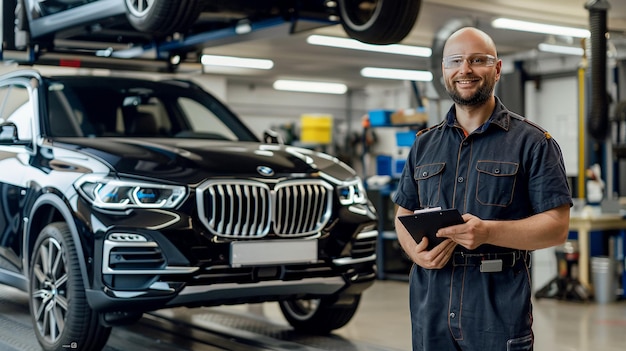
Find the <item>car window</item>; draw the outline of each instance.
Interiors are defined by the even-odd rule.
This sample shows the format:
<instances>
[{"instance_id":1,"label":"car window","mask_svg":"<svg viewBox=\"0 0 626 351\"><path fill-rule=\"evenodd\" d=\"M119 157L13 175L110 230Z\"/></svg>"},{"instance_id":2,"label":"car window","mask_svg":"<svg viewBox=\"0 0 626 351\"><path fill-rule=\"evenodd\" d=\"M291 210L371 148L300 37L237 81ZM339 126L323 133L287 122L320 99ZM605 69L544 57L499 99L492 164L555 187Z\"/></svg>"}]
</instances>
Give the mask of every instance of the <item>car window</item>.
<instances>
[{"instance_id":1,"label":"car window","mask_svg":"<svg viewBox=\"0 0 626 351\"><path fill-rule=\"evenodd\" d=\"M187 117L192 131L198 135L214 135L214 138L219 139L237 140L237 136L211 111L206 109L203 105L189 98L181 98L177 101Z\"/></svg>"},{"instance_id":2,"label":"car window","mask_svg":"<svg viewBox=\"0 0 626 351\"><path fill-rule=\"evenodd\" d=\"M211 140L256 141L254 134L235 116L224 106L208 94L190 86L188 83L178 82L162 83L142 80L110 79L98 80L98 78L61 77L56 80L48 80L48 104L49 108L47 128L49 135L57 137L164 137L209 139Z\"/></svg>"},{"instance_id":3,"label":"car window","mask_svg":"<svg viewBox=\"0 0 626 351\"><path fill-rule=\"evenodd\" d=\"M133 95L123 97L121 105L116 108L116 116L115 133L120 135L131 136L147 137L170 136L172 124L162 100L156 97L145 97Z\"/></svg>"},{"instance_id":4,"label":"car window","mask_svg":"<svg viewBox=\"0 0 626 351\"><path fill-rule=\"evenodd\" d=\"M70 94L61 90L55 90L55 86L49 87L48 114L49 123L51 134L55 136L71 137L84 136L81 126L81 124L84 120L82 111L79 107L79 103L74 99L72 99Z\"/></svg>"},{"instance_id":5,"label":"car window","mask_svg":"<svg viewBox=\"0 0 626 351\"><path fill-rule=\"evenodd\" d=\"M18 138L21 140L32 140L32 127L33 113L32 104L30 103L28 89L24 86L16 84L0 86L0 122L12 122L18 127Z\"/></svg>"}]
</instances>

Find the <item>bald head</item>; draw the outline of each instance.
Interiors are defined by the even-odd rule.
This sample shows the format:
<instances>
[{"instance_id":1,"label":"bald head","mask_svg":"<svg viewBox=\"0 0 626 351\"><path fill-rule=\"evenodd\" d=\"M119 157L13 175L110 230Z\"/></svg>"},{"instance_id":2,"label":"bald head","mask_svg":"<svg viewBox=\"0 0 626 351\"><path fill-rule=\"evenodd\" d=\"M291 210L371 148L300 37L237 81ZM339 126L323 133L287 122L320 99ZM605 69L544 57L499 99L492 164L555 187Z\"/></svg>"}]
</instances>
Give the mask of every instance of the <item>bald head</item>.
<instances>
[{"instance_id":1,"label":"bald head","mask_svg":"<svg viewBox=\"0 0 626 351\"><path fill-rule=\"evenodd\" d=\"M443 50L442 71L446 89L456 106L472 107L487 106L488 110L495 106L494 90L495 86L500 77L502 61L498 60L495 45L491 37L484 32L472 27L465 27L453 33L446 42Z\"/></svg>"},{"instance_id":2,"label":"bald head","mask_svg":"<svg viewBox=\"0 0 626 351\"><path fill-rule=\"evenodd\" d=\"M464 27L453 33L447 40L444 46L443 52L443 56L456 55L460 54L464 55L480 53L493 55L493 56L497 57L497 53L495 44L490 36L484 32L476 28L470 27Z\"/></svg>"}]
</instances>

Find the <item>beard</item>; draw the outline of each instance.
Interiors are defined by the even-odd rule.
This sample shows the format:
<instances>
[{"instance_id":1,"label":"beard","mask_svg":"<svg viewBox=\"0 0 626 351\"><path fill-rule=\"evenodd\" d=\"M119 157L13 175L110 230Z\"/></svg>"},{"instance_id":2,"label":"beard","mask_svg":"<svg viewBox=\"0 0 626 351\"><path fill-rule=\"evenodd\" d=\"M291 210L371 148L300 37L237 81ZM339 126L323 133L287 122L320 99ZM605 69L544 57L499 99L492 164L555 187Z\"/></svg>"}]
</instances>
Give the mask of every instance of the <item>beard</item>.
<instances>
[{"instance_id":1,"label":"beard","mask_svg":"<svg viewBox=\"0 0 626 351\"><path fill-rule=\"evenodd\" d=\"M457 89L446 81L446 90L451 99L458 105L467 106L478 106L484 104L491 96L493 92L495 86L495 82L487 82L483 85L479 87L477 91L472 95L467 98L462 97Z\"/></svg>"}]
</instances>

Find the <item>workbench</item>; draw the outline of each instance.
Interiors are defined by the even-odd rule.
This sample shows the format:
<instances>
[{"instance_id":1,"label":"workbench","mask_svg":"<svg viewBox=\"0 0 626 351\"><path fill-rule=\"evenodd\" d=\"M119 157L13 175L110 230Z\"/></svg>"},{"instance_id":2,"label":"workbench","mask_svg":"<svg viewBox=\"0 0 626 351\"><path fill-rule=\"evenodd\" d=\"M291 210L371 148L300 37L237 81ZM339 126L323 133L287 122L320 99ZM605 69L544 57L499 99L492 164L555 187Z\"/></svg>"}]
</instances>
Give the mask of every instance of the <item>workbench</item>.
<instances>
[{"instance_id":1,"label":"workbench","mask_svg":"<svg viewBox=\"0 0 626 351\"><path fill-rule=\"evenodd\" d=\"M626 220L622 215L616 214L598 214L589 216L574 216L570 217L569 230L574 231L578 233L579 261L579 282L587 289L591 289L590 276L590 237L594 232L598 231L615 230L626 231Z\"/></svg>"}]
</instances>

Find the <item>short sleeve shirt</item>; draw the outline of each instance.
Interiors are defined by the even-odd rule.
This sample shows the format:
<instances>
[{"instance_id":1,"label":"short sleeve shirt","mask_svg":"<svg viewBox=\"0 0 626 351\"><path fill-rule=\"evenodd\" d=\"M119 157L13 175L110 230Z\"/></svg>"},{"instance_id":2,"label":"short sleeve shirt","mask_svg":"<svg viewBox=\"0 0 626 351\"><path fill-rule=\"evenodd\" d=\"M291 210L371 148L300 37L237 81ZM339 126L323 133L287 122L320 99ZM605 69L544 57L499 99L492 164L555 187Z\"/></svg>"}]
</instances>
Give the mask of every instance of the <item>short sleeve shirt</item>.
<instances>
[{"instance_id":1,"label":"short sleeve shirt","mask_svg":"<svg viewBox=\"0 0 626 351\"><path fill-rule=\"evenodd\" d=\"M410 152L393 200L398 205L410 210L432 207L456 208L462 213L470 213L486 220L505 219L510 220L521 219L572 202L561 151L557 143L546 131L524 118L508 110L496 96L496 106L491 116L481 127L466 136L456 121L454 106L450 109L442 123L418 133Z\"/></svg>"}]
</instances>

